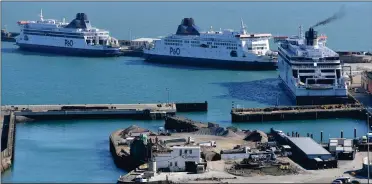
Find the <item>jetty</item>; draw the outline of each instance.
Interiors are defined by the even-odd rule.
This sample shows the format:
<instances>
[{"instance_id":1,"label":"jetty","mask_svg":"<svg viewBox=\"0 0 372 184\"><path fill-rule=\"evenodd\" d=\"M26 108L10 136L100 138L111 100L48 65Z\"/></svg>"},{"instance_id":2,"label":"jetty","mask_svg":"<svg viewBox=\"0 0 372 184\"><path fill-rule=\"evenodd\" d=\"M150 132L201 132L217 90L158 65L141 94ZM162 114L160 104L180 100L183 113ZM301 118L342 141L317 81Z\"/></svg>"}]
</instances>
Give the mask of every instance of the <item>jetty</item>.
<instances>
[{"instance_id":1,"label":"jetty","mask_svg":"<svg viewBox=\"0 0 372 184\"><path fill-rule=\"evenodd\" d=\"M207 102L203 102L201 103L169 103L147 104L76 104L72 105L68 104L50 105L11 105L1 106L1 111L7 114L14 111L14 115L19 118L17 120L23 119L25 120L30 119L34 120L69 119L80 119L103 118L109 119L114 118L143 119L155 120L156 119L162 119L169 115L174 115L178 111L182 112L197 111L207 111Z\"/></svg>"},{"instance_id":2,"label":"jetty","mask_svg":"<svg viewBox=\"0 0 372 184\"><path fill-rule=\"evenodd\" d=\"M168 103L146 104L73 104L45 105L9 105L1 106L1 120L2 124L1 137L1 172L3 172L10 167L14 159L14 150L16 131L16 122L40 120L53 120L76 119L110 119L114 118L127 119L155 120L159 119L163 119L168 116L173 116L178 111L182 112L207 111L208 105L207 101L200 103ZM127 159L125 163L129 163L133 159Z\"/></svg>"},{"instance_id":3,"label":"jetty","mask_svg":"<svg viewBox=\"0 0 372 184\"><path fill-rule=\"evenodd\" d=\"M2 122L1 139L1 173L2 173L9 168L10 168L14 159L14 155L15 135L15 117L14 113L9 114L11 115L1 115Z\"/></svg>"},{"instance_id":4,"label":"jetty","mask_svg":"<svg viewBox=\"0 0 372 184\"><path fill-rule=\"evenodd\" d=\"M284 106L261 108L233 108L231 112L231 116L232 122L255 122L274 121L297 120L312 120L321 119L342 118L346 118L365 119L367 112L362 104L356 103L357 104L352 104L318 105L294 106Z\"/></svg>"}]
</instances>

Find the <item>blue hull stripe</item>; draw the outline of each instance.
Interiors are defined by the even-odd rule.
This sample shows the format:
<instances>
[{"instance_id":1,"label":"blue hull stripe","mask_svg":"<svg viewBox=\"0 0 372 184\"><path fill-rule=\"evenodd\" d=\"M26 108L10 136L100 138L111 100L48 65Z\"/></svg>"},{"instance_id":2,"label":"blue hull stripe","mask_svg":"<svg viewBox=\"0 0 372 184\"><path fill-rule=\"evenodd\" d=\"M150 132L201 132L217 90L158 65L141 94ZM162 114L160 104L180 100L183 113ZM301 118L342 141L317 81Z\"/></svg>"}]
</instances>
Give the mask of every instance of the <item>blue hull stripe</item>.
<instances>
[{"instance_id":1,"label":"blue hull stripe","mask_svg":"<svg viewBox=\"0 0 372 184\"><path fill-rule=\"evenodd\" d=\"M67 55L86 56L93 56L100 57L111 56L115 56L120 55L120 50L118 49L97 50L86 49L72 48L63 47L49 46L27 44L16 44L18 45L20 49L29 51L44 52L58 54L63 55Z\"/></svg>"},{"instance_id":2,"label":"blue hull stripe","mask_svg":"<svg viewBox=\"0 0 372 184\"><path fill-rule=\"evenodd\" d=\"M182 65L197 66L206 67L221 68L226 69L249 70L276 70L277 68L276 62L244 62L229 60L204 59L202 58L183 57L175 56L165 56L148 54L144 54L146 61L153 62L164 63L169 64Z\"/></svg>"}]
</instances>

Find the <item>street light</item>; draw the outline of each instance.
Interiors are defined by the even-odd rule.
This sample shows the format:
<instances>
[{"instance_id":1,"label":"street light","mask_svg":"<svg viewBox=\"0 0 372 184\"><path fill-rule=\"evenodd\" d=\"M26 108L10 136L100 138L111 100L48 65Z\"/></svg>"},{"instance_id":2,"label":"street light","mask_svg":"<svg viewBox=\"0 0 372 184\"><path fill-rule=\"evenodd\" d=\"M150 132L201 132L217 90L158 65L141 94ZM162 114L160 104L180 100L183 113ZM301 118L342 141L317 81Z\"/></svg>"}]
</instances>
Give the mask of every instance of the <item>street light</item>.
<instances>
[{"instance_id":1,"label":"street light","mask_svg":"<svg viewBox=\"0 0 372 184\"><path fill-rule=\"evenodd\" d=\"M169 105L169 90L170 89L166 88L167 94L167 102Z\"/></svg>"},{"instance_id":2,"label":"street light","mask_svg":"<svg viewBox=\"0 0 372 184\"><path fill-rule=\"evenodd\" d=\"M369 123L369 119L370 117L368 112L366 113L367 117L367 128L368 126L367 131L367 164L368 180L368 184L369 184L370 174L370 161L369 148L370 144L369 146L369 137L370 139L369 134L370 128Z\"/></svg>"}]
</instances>

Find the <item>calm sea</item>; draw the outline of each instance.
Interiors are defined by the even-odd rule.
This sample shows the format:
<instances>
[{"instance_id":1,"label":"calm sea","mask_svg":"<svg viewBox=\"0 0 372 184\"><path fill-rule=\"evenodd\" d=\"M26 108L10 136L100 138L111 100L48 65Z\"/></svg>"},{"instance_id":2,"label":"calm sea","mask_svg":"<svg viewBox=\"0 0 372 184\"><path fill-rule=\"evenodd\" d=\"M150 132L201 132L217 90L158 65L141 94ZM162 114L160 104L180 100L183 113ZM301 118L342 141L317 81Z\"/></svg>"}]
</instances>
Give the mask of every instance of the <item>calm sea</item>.
<instances>
[{"instance_id":1,"label":"calm sea","mask_svg":"<svg viewBox=\"0 0 372 184\"><path fill-rule=\"evenodd\" d=\"M123 103L146 103L167 101L167 88L169 88L170 101L183 102L199 102L208 101L210 107L208 113L188 113L180 115L202 121L214 121L226 126L231 125L230 114L232 104L248 107L261 107L275 105L277 97L281 106L290 104L288 99L278 84L276 71L259 72L231 71L151 64L145 63L142 59L129 57L109 58L93 58L65 57L19 51L13 43L2 43L2 104ZM163 36L176 31L177 26L183 17L193 17L199 27L206 30L211 26L216 30L228 28L239 29L241 17L251 32L267 32L276 35L290 35L297 34L297 27L301 24L306 28L332 15L344 4L346 13L343 18L325 26L316 29L328 36L328 46L336 50L372 50L371 42L372 38L372 3L365 2L355 3L311 3L269 2L265 3L251 2L232 3L150 2L29 2L2 2L2 24L10 31L18 31L16 22L20 20L36 20L41 8L45 18L51 18L72 20L76 13L84 12L95 26L108 29L114 37L121 39L132 37L152 37ZM118 129L134 124L155 130L162 125L162 121L91 120L86 121L55 121L24 123L17 125L15 161L13 168L3 174L2 182L115 182L120 175L127 172L115 167L109 152L108 142L109 134ZM338 137L341 130L345 130L345 136L351 137L354 127L358 129L358 136L366 133L365 122L349 119L232 124L241 128L267 130L272 127L286 131L297 131L302 134L313 133L317 140L322 129L326 137Z\"/></svg>"}]
</instances>

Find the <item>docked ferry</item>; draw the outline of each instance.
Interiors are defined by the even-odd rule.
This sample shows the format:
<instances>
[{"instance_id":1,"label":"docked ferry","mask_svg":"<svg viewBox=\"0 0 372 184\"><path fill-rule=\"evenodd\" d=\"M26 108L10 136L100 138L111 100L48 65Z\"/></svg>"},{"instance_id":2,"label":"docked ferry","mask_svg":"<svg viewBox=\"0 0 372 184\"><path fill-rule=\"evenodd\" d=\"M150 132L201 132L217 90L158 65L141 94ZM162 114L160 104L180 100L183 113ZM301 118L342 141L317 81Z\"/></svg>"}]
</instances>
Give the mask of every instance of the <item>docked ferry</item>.
<instances>
[{"instance_id":1,"label":"docked ferry","mask_svg":"<svg viewBox=\"0 0 372 184\"><path fill-rule=\"evenodd\" d=\"M172 34L156 41L144 50L144 54L146 61L163 63L213 67L247 70L274 70L277 68L276 53L269 50L269 39L273 36L270 34L259 34L247 33L244 23L241 20L241 31L237 32L227 29L223 31L213 31L212 27L208 32L200 32L200 30L194 23L193 18L184 18L178 28L176 34Z\"/></svg>"},{"instance_id":2,"label":"docked ferry","mask_svg":"<svg viewBox=\"0 0 372 184\"><path fill-rule=\"evenodd\" d=\"M274 38L275 41L279 43L278 50L278 62L279 78L291 97L295 100L297 105L328 104L336 104L343 103L348 100L347 84L346 79L343 74L342 67L339 56L336 52L332 50L325 45L327 36L323 35L318 36L316 31L310 27L303 38L301 26L300 28L298 36Z\"/></svg>"},{"instance_id":3,"label":"docked ferry","mask_svg":"<svg viewBox=\"0 0 372 184\"><path fill-rule=\"evenodd\" d=\"M20 34L16 39L16 44L20 47L18 48L31 51L50 52L60 54L86 56L115 56L121 53L120 52L118 40L110 36L108 31L99 29L92 26L85 13L77 13L76 18L69 23L59 21L52 19L44 19L41 10L40 16L40 20L36 21L19 21L18 24L20 27Z\"/></svg>"}]
</instances>

